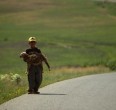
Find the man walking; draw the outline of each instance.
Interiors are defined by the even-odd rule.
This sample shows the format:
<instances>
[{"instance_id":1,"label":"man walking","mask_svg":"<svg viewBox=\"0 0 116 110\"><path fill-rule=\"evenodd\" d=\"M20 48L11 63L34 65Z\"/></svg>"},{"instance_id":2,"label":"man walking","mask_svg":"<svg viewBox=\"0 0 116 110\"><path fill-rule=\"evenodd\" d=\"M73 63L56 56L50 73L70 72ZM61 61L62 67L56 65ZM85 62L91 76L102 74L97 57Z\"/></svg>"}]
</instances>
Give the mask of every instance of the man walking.
<instances>
[{"instance_id":1,"label":"man walking","mask_svg":"<svg viewBox=\"0 0 116 110\"><path fill-rule=\"evenodd\" d=\"M29 85L28 94L40 94L40 92L38 92L38 90L42 82L42 78L43 68L42 62L45 62L48 67L49 71L50 69L50 67L48 63L46 58L42 54L40 49L36 47L36 44L37 42L35 37L30 37L28 40L28 41L30 48L26 49L26 55L27 53L30 57L31 56L32 59L30 60L33 62L31 62L27 60L26 59L27 65L28 79ZM37 60L39 58L39 62L36 62Z\"/></svg>"}]
</instances>

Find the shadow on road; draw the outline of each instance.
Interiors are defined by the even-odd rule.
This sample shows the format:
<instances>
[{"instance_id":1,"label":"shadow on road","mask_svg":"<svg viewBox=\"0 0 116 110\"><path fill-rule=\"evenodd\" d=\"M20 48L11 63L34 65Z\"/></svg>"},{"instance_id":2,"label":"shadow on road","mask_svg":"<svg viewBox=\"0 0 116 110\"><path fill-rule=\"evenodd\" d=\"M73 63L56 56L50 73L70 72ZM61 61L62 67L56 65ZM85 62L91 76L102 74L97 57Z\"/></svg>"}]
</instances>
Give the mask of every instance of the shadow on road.
<instances>
[{"instance_id":1,"label":"shadow on road","mask_svg":"<svg viewBox=\"0 0 116 110\"><path fill-rule=\"evenodd\" d=\"M57 93L59 94L55 93L41 93L38 95L68 95L66 94L61 94Z\"/></svg>"}]
</instances>

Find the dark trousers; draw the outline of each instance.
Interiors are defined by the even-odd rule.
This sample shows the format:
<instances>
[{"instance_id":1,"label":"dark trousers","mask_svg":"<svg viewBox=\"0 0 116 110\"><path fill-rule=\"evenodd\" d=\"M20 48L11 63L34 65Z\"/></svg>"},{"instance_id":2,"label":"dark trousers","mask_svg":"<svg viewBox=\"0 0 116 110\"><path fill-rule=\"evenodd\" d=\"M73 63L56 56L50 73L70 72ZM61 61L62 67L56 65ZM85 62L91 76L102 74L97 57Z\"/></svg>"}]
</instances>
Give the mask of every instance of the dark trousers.
<instances>
[{"instance_id":1,"label":"dark trousers","mask_svg":"<svg viewBox=\"0 0 116 110\"><path fill-rule=\"evenodd\" d=\"M32 92L37 92L42 82L42 70L43 72L42 68L43 69L41 66L37 66L31 65L28 69L28 78L29 86L29 90L27 91Z\"/></svg>"}]
</instances>

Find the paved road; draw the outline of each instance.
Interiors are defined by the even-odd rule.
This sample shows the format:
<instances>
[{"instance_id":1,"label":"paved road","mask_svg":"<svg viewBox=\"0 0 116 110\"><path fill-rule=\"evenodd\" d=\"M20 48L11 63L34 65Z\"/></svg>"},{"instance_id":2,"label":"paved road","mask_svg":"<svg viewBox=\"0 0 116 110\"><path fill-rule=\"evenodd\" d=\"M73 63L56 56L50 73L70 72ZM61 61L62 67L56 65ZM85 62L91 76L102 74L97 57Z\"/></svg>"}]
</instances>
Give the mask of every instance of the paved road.
<instances>
[{"instance_id":1,"label":"paved road","mask_svg":"<svg viewBox=\"0 0 116 110\"><path fill-rule=\"evenodd\" d=\"M39 95L30 95L26 94L12 100L8 102L1 105L0 106L0 110L116 110L116 73L112 73L108 74L104 74L87 76L82 77L64 81L53 84L52 84L41 89L40 90L41 94Z\"/></svg>"}]
</instances>

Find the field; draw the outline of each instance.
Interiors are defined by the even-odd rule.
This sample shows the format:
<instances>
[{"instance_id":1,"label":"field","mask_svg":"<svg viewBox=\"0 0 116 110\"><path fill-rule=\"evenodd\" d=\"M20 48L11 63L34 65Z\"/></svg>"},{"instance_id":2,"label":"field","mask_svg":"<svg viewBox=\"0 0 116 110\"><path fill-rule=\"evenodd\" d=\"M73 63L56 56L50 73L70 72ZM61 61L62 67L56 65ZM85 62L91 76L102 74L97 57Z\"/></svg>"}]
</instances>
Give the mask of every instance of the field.
<instances>
[{"instance_id":1,"label":"field","mask_svg":"<svg viewBox=\"0 0 116 110\"><path fill-rule=\"evenodd\" d=\"M0 61L0 74L2 75L14 73L12 74L19 74L23 77L23 82L17 87L13 82L5 81L0 81L0 98L0 104L7 100L11 98L19 95L26 92L25 88L27 85L25 72L26 68L26 64L19 57L20 52L25 51L26 48L28 48L28 43L27 41L29 36L34 36L39 40L37 45L47 57L52 69L53 70L49 73L45 65L45 76L44 81L42 86L58 81L63 80L67 78L71 78L81 76L86 73L89 74L107 72L112 70L116 70L116 50L115 52L116 44L116 3L105 2L107 3L92 1L94 0L43 0L45 1L39 0L1 0L0 3L0 56L1 60ZM15 88L14 91L8 89L10 88ZM80 68L85 71L80 72ZM69 69L74 70L73 72ZM70 70L70 75L68 74ZM52 82L53 77L54 81ZM79 74L82 73L82 75Z\"/></svg>"}]
</instances>

